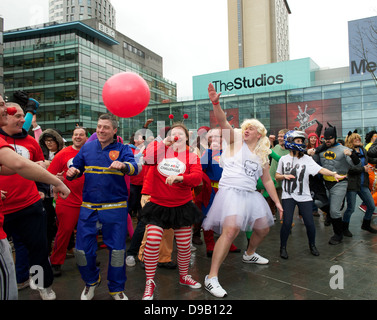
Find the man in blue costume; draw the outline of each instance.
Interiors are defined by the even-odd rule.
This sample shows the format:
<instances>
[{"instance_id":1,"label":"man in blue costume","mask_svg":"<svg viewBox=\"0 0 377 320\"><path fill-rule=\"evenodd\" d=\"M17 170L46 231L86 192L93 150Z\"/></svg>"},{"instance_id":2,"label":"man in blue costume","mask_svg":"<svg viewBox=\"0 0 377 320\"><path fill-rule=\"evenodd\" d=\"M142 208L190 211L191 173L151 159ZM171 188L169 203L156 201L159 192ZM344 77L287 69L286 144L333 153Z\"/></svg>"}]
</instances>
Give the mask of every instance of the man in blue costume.
<instances>
[{"instance_id":1,"label":"man in blue costume","mask_svg":"<svg viewBox=\"0 0 377 320\"><path fill-rule=\"evenodd\" d=\"M103 241L109 250L108 285L110 294L116 300L127 300L124 290L126 280L125 257L127 230L127 218L128 212L127 207L128 193L124 175L138 175L138 168L132 152L128 146L118 142L116 137L117 127L117 122L111 114L104 114L99 117L96 131L98 139L85 144L80 150L67 173L67 177L72 179L85 173L85 182L83 190L83 200L78 221L75 254L76 260L82 277L86 284L81 296L81 300L89 300L93 299L95 288L101 283L99 269L96 265L97 235L99 230L102 230Z\"/></svg>"}]
</instances>

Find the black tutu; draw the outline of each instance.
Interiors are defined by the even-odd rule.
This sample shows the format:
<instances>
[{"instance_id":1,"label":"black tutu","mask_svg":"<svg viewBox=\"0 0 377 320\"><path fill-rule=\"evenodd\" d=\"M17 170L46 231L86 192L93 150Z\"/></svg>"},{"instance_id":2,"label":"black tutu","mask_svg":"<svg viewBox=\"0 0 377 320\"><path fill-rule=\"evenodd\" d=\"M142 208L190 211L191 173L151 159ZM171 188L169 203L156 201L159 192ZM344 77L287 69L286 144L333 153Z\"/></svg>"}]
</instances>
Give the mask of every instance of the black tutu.
<instances>
[{"instance_id":1,"label":"black tutu","mask_svg":"<svg viewBox=\"0 0 377 320\"><path fill-rule=\"evenodd\" d=\"M169 228L177 229L199 223L203 220L203 214L197 206L191 201L181 206L173 207L167 207L156 204L152 202L148 202L143 208L140 215L140 219L143 223L148 224L156 225L164 229L171 229Z\"/></svg>"}]
</instances>

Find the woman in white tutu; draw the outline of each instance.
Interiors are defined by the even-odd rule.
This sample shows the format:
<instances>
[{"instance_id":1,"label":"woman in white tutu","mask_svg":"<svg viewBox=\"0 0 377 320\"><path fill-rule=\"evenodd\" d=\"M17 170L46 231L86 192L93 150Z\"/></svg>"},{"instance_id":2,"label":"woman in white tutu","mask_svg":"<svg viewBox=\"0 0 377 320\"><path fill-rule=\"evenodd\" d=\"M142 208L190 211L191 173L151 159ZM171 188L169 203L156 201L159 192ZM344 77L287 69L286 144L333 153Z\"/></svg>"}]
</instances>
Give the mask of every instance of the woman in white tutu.
<instances>
[{"instance_id":1,"label":"woman in white tutu","mask_svg":"<svg viewBox=\"0 0 377 320\"><path fill-rule=\"evenodd\" d=\"M218 279L218 272L229 251L230 246L240 231L253 231L248 247L243 256L243 262L248 263L267 264L268 260L258 255L255 251L268 233L270 227L274 222L272 214L268 204L262 195L256 189L257 182L260 176L264 186L282 216L283 210L278 198L274 184L269 173L269 164L270 144L266 134L266 130L262 123L255 119L248 119L243 122L240 129L233 129L227 120L226 116L219 103L219 98L221 94L216 92L213 85L209 84L208 91L213 107L215 116L222 130L223 142L223 153L221 159L221 164L223 168L223 173L219 183L219 188L212 205L203 224L203 230L212 230L221 234L215 246L213 253L210 272L205 279L205 288L216 297L224 297L228 294L220 285Z\"/></svg>"}]
</instances>

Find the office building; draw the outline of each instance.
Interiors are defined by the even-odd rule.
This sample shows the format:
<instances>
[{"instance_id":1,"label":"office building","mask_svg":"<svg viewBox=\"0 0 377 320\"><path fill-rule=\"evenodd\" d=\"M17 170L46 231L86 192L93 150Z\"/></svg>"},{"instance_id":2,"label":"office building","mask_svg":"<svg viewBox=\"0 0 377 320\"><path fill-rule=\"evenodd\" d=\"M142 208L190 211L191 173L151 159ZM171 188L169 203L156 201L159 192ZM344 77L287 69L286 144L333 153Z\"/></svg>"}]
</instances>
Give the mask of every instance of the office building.
<instances>
[{"instance_id":1,"label":"office building","mask_svg":"<svg viewBox=\"0 0 377 320\"><path fill-rule=\"evenodd\" d=\"M112 5L110 0L49 0L49 21L52 22L63 23L68 22L85 20L95 18L101 23L111 28L116 29L116 11Z\"/></svg>"},{"instance_id":2,"label":"office building","mask_svg":"<svg viewBox=\"0 0 377 320\"><path fill-rule=\"evenodd\" d=\"M72 131L76 124L83 125L93 132L96 127L98 116L103 113L108 112L102 101L102 89L107 79L120 72L135 72L144 78L150 87L151 97L150 104L160 103L164 101L176 101L176 84L163 78L162 57L115 30L94 19L59 24L49 23L35 27L27 27L19 29L6 31L4 35L4 82L6 95L10 96L17 90L25 90L42 105L37 113L37 120L43 129L50 128L59 129L63 134L65 139L70 141ZM127 140L132 133L132 128L141 128L145 120L133 119L120 119L120 127L119 134Z\"/></svg>"},{"instance_id":3,"label":"office building","mask_svg":"<svg viewBox=\"0 0 377 320\"><path fill-rule=\"evenodd\" d=\"M290 9L287 0L228 0L228 24L229 58L229 70L267 64L289 60L289 47L288 16Z\"/></svg>"}]
</instances>

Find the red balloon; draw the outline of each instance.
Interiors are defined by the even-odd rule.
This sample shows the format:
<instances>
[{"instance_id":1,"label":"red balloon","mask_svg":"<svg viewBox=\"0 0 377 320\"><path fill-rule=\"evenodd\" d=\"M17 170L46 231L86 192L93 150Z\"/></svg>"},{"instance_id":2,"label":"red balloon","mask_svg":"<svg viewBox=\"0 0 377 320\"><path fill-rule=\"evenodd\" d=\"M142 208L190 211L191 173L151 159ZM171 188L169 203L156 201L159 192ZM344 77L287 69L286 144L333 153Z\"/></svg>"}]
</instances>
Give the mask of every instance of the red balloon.
<instances>
[{"instance_id":1,"label":"red balloon","mask_svg":"<svg viewBox=\"0 0 377 320\"><path fill-rule=\"evenodd\" d=\"M137 115L144 111L148 105L150 100L150 92L149 87L146 81L136 73L128 72L123 72L114 75L107 80L102 91L102 96L104 104L111 113L122 118L129 118Z\"/></svg>"}]
</instances>

